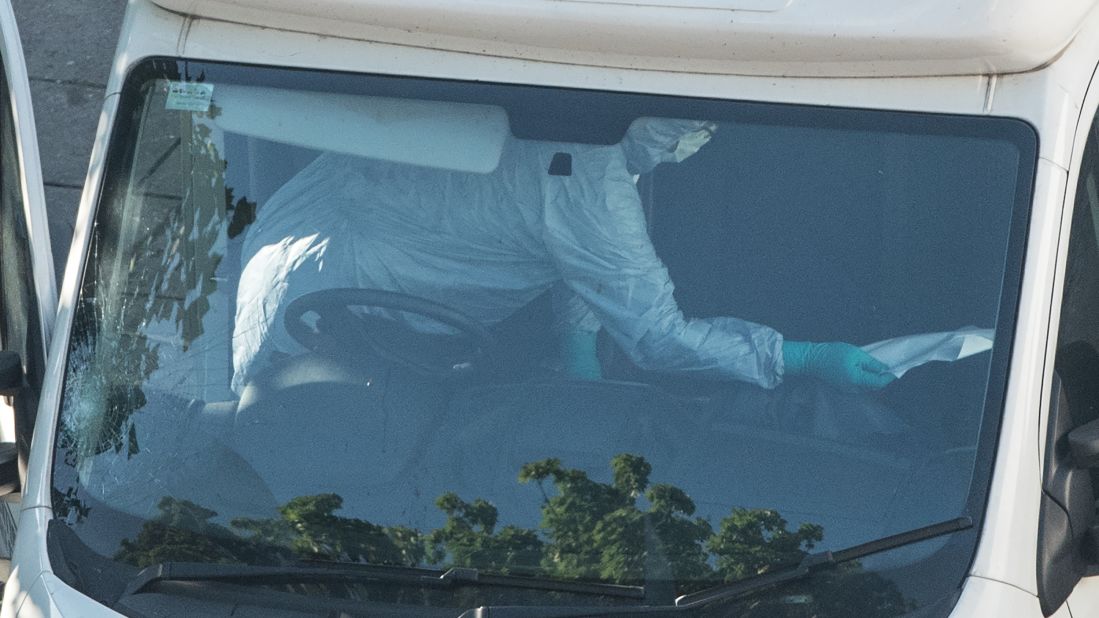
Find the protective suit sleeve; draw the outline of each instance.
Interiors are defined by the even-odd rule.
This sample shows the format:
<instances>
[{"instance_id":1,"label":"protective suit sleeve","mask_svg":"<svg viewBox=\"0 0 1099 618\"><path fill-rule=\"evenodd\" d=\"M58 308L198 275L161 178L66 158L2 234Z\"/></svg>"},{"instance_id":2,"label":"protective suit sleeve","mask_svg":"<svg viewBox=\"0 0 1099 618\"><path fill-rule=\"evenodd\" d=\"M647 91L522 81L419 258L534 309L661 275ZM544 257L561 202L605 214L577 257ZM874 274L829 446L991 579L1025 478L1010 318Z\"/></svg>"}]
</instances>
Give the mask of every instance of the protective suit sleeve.
<instances>
[{"instance_id":1,"label":"protective suit sleeve","mask_svg":"<svg viewBox=\"0 0 1099 618\"><path fill-rule=\"evenodd\" d=\"M573 154L573 175L564 177L546 175L542 238L566 284L589 306L597 319L635 364L647 370L689 373L696 376L740 380L771 388L782 382L783 368L781 351L782 337L771 328L734 318L686 319L674 300L672 283L649 238L638 193L627 167L621 147L615 146L583 150Z\"/></svg>"}]
</instances>

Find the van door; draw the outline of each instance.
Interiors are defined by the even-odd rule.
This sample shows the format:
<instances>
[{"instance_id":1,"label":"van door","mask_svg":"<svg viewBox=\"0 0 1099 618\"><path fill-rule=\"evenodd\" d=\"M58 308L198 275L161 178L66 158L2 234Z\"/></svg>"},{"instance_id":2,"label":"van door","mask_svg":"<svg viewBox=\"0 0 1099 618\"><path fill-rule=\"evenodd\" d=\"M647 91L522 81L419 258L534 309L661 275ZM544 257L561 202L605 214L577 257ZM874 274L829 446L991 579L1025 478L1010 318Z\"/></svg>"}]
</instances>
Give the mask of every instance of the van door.
<instances>
[{"instance_id":1,"label":"van door","mask_svg":"<svg viewBox=\"0 0 1099 618\"><path fill-rule=\"evenodd\" d=\"M1094 113L1099 96L1099 67L1094 71L1077 129L1069 183L1076 174L1075 185L1066 196L1066 211L1071 211L1064 262L1064 273L1060 281L1060 305L1053 306L1060 316L1056 342L1043 475L1043 494L1039 523L1037 579L1040 601L1045 615L1066 606L1074 617L1096 615L1099 609L1099 511L1095 498L1099 495L1099 468L1079 464L1070 445L1069 433L1099 423L1099 114Z\"/></svg>"},{"instance_id":2,"label":"van door","mask_svg":"<svg viewBox=\"0 0 1099 618\"><path fill-rule=\"evenodd\" d=\"M1096 118L1085 135L1081 136L1084 146L1069 235L1055 364L1054 399L1051 406L1046 478L1052 478L1049 467L1056 465L1055 440L1066 431L1099 420L1099 118ZM1099 579L1095 569L1099 561L1096 528L1093 522L1090 531L1077 524L1050 536L1065 539L1059 568L1049 570L1052 588L1062 587L1051 603L1043 594L1043 607L1050 609L1066 595L1072 615L1095 615L1099 608ZM1065 470L1053 472L1065 479L1078 475L1083 486L1061 500L1063 504L1079 503L1087 521L1095 522L1099 516L1095 508L1094 496L1099 494L1099 469L1081 470L1062 465ZM1042 533L1057 526L1057 521L1042 519ZM1043 592L1043 560L1039 559L1039 591ZM1064 455L1071 454L1062 448Z\"/></svg>"},{"instance_id":3,"label":"van door","mask_svg":"<svg viewBox=\"0 0 1099 618\"><path fill-rule=\"evenodd\" d=\"M0 63L3 67L0 89L0 495L18 490L25 474L27 457L45 368L46 351L56 309L56 288L47 223L43 184L26 67L10 0L0 0Z\"/></svg>"}]
</instances>

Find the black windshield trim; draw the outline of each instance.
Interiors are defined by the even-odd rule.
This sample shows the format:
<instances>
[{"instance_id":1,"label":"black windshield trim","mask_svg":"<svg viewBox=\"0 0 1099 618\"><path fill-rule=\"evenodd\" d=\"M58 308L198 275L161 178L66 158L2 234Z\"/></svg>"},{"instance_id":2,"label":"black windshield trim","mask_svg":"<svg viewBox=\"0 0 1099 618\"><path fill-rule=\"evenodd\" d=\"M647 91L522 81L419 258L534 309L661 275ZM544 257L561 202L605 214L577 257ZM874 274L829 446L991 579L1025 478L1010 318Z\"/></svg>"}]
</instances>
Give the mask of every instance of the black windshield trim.
<instances>
[{"instance_id":1,"label":"black windshield trim","mask_svg":"<svg viewBox=\"0 0 1099 618\"><path fill-rule=\"evenodd\" d=\"M1016 118L847 108L839 109L782 103L691 98L696 101L709 101L709 105L736 103L742 106L742 111L755 122L765 122L764 116L789 118L797 115L788 110L809 110L815 120L828 119L837 127L852 123L859 115L882 113L905 119L906 129L1009 141L1018 148L1019 160L1015 207L1013 212L997 326L997 344L993 352L977 449L976 463L966 510L972 514L974 533L953 539L949 543L967 544L970 564L975 556L975 542L985 517L1004 406L1021 286L1030 212L1037 169L1038 136L1031 124ZM194 79L223 79L242 83L276 79L282 82L300 79L304 89L332 79L346 85L369 78L396 83L429 82L449 83L468 88L472 83L407 76L401 77L345 73L196 61L159 57L138 63L127 77L119 107L118 121L113 125L103 187L95 202L96 211L105 202L104 197L112 188L108 172L125 167L129 128L124 114L142 85L161 76L167 66L185 67L184 73ZM652 100L655 108L669 103L657 104L656 100L677 101L688 97L606 92ZM50 483L55 482L54 468L63 464L55 449ZM90 253L80 271L80 281L84 284ZM511 88L548 89L544 87L503 84ZM59 426L64 413L57 414Z\"/></svg>"}]
</instances>

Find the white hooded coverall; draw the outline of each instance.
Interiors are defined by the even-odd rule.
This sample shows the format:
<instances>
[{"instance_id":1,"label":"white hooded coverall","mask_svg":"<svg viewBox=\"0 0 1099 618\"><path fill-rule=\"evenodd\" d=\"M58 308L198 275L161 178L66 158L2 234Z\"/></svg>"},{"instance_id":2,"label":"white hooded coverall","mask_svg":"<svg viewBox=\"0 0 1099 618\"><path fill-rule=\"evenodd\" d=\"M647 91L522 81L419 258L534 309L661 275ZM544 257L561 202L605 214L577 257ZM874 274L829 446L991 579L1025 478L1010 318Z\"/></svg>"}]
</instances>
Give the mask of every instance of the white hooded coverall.
<instances>
[{"instance_id":1,"label":"white hooded coverall","mask_svg":"<svg viewBox=\"0 0 1099 618\"><path fill-rule=\"evenodd\" d=\"M283 323L283 309L294 298L319 289L355 287L400 292L431 300L462 312L490 327L554 286L558 327L594 331L602 326L635 364L646 369L744 381L772 389L783 379L782 336L767 327L731 317L687 319L676 305L669 273L651 243L634 175L651 171L658 163L682 160L676 149L681 138L699 131L706 123L690 120L642 118L635 121L620 144L606 146L507 139L498 168L487 174L440 170L329 153L320 156L277 191L260 210L245 239L233 339L234 389L238 394L255 373L269 363L272 351L295 353L303 348L289 337ZM571 157L571 175L550 175L551 162L560 152Z\"/></svg>"}]
</instances>

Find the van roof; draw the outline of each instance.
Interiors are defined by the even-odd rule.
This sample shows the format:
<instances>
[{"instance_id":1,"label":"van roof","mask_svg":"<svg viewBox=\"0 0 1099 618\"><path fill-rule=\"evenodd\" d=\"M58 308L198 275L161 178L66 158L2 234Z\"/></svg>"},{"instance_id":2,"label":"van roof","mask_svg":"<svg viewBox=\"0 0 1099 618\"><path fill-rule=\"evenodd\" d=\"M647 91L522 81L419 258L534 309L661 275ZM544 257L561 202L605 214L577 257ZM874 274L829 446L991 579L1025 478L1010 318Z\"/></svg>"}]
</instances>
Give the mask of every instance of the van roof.
<instances>
[{"instance_id":1,"label":"van roof","mask_svg":"<svg viewBox=\"0 0 1099 618\"><path fill-rule=\"evenodd\" d=\"M463 0L203 0L151 0L163 8L196 17L324 35L488 55L598 66L711 73L789 76L913 76L1006 73L1033 70L1051 61L1068 45L1098 0L1059 0L1054 11L1046 0L826 0L555 0Z\"/></svg>"}]
</instances>

